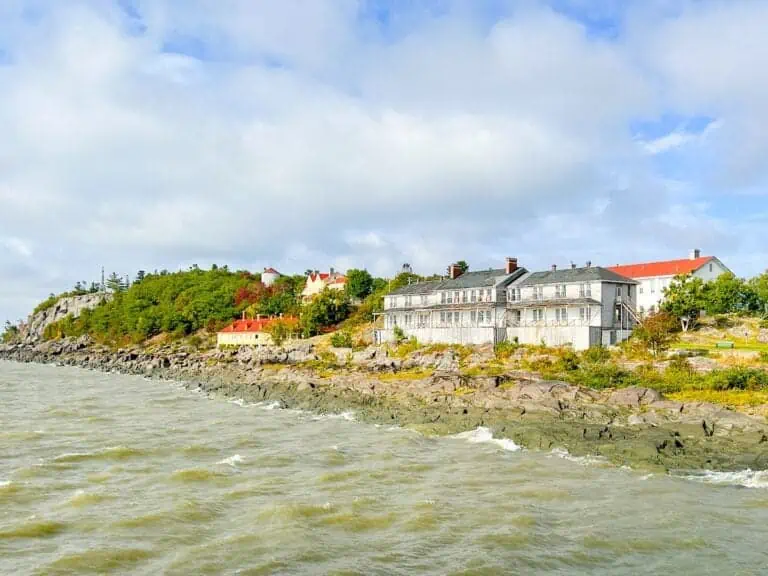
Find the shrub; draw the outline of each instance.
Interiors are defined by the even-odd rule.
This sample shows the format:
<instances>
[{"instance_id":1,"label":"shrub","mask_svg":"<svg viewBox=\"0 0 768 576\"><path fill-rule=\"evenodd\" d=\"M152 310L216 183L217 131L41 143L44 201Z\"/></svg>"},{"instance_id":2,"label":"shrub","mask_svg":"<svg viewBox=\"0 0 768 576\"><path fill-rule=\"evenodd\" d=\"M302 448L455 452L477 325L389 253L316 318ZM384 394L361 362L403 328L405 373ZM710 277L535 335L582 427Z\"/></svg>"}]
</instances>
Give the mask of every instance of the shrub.
<instances>
[{"instance_id":1,"label":"shrub","mask_svg":"<svg viewBox=\"0 0 768 576\"><path fill-rule=\"evenodd\" d=\"M606 348L602 346L593 346L581 353L581 357L585 362L593 364L601 364L607 362L611 357L610 351Z\"/></svg>"},{"instance_id":2,"label":"shrub","mask_svg":"<svg viewBox=\"0 0 768 576\"><path fill-rule=\"evenodd\" d=\"M761 351L759 357L760 362L768 364L768 351Z\"/></svg>"},{"instance_id":3,"label":"shrub","mask_svg":"<svg viewBox=\"0 0 768 576\"><path fill-rule=\"evenodd\" d=\"M568 372L579 370L579 357L571 348L564 348L558 351L558 358L555 364L555 368L557 371Z\"/></svg>"},{"instance_id":4,"label":"shrub","mask_svg":"<svg viewBox=\"0 0 768 576\"><path fill-rule=\"evenodd\" d=\"M566 378L573 383L596 389L615 388L619 388L637 385L641 383L638 377L632 373L612 364L606 364L602 365L593 365L578 371L569 373Z\"/></svg>"},{"instance_id":5,"label":"shrub","mask_svg":"<svg viewBox=\"0 0 768 576\"><path fill-rule=\"evenodd\" d=\"M727 316L721 315L717 315L714 319L716 328L720 329L724 329L729 328L731 324L730 320Z\"/></svg>"},{"instance_id":6,"label":"shrub","mask_svg":"<svg viewBox=\"0 0 768 576\"><path fill-rule=\"evenodd\" d=\"M706 385L703 387L715 390L757 390L768 388L768 374L762 370L750 368L733 368L725 370L711 372L706 379Z\"/></svg>"},{"instance_id":7,"label":"shrub","mask_svg":"<svg viewBox=\"0 0 768 576\"><path fill-rule=\"evenodd\" d=\"M400 342L397 347L394 351L394 356L401 358L404 358L410 354L417 351L420 347L420 345L415 337L412 337L408 339Z\"/></svg>"},{"instance_id":8,"label":"shrub","mask_svg":"<svg viewBox=\"0 0 768 576\"><path fill-rule=\"evenodd\" d=\"M686 357L682 356L674 356L670 361L666 371L671 373L678 374L692 375L694 373L694 369Z\"/></svg>"},{"instance_id":9,"label":"shrub","mask_svg":"<svg viewBox=\"0 0 768 576\"><path fill-rule=\"evenodd\" d=\"M505 360L510 358L519 348L519 344L517 342L503 341L495 344L494 348L494 352L497 359L501 360Z\"/></svg>"},{"instance_id":10,"label":"shrub","mask_svg":"<svg viewBox=\"0 0 768 576\"><path fill-rule=\"evenodd\" d=\"M336 331L331 337L331 345L336 348L352 348L353 344L352 335L347 331Z\"/></svg>"},{"instance_id":11,"label":"shrub","mask_svg":"<svg viewBox=\"0 0 768 576\"><path fill-rule=\"evenodd\" d=\"M406 338L405 334L401 327L397 326L394 327L393 333L395 341L398 344L404 341Z\"/></svg>"},{"instance_id":12,"label":"shrub","mask_svg":"<svg viewBox=\"0 0 768 576\"><path fill-rule=\"evenodd\" d=\"M652 315L645 319L640 326L636 329L632 339L640 343L648 351L654 356L658 356L659 353L669 348L670 344L678 338L675 332L677 328L677 322L669 313L661 312Z\"/></svg>"},{"instance_id":13,"label":"shrub","mask_svg":"<svg viewBox=\"0 0 768 576\"><path fill-rule=\"evenodd\" d=\"M768 319L762 319L759 324L759 327L763 329L768 329Z\"/></svg>"}]
</instances>

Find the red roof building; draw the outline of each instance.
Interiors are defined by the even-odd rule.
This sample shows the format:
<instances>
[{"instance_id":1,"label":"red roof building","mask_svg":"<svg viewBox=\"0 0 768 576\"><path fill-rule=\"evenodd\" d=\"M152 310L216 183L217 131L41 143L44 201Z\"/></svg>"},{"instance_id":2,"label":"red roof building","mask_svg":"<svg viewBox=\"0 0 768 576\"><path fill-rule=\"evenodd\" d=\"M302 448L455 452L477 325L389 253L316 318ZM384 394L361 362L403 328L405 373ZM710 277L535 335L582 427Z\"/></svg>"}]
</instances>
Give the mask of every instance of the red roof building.
<instances>
[{"instance_id":1,"label":"red roof building","mask_svg":"<svg viewBox=\"0 0 768 576\"><path fill-rule=\"evenodd\" d=\"M272 336L266 331L269 326L278 321L286 322L294 327L298 325L298 319L294 317L283 317L281 318L271 317L269 318L243 319L234 321L233 323L219 331L217 335L217 342L219 346L268 345L272 345Z\"/></svg>"},{"instance_id":2,"label":"red roof building","mask_svg":"<svg viewBox=\"0 0 768 576\"><path fill-rule=\"evenodd\" d=\"M700 250L692 250L687 259L679 259L611 266L607 268L613 272L625 277L634 279L639 282L636 307L640 314L656 311L664 297L664 292L677 275L691 275L706 281L713 280L730 270L715 256L701 256Z\"/></svg>"}]
</instances>

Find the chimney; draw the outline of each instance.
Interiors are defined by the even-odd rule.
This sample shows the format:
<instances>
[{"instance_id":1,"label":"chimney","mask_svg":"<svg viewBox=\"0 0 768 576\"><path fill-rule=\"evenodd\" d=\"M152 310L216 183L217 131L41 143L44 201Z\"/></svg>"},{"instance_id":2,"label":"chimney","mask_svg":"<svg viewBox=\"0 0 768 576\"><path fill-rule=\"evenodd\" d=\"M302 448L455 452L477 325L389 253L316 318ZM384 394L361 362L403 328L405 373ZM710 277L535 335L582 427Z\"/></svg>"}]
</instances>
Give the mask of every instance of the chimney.
<instances>
[{"instance_id":1,"label":"chimney","mask_svg":"<svg viewBox=\"0 0 768 576\"><path fill-rule=\"evenodd\" d=\"M576 269L576 264L573 262L571 262L571 269Z\"/></svg>"},{"instance_id":2,"label":"chimney","mask_svg":"<svg viewBox=\"0 0 768 576\"><path fill-rule=\"evenodd\" d=\"M334 268L332 266L330 269L330 275L333 276L335 272Z\"/></svg>"},{"instance_id":3,"label":"chimney","mask_svg":"<svg viewBox=\"0 0 768 576\"><path fill-rule=\"evenodd\" d=\"M589 268L591 268L592 263L591 261L587 261L586 263L586 267Z\"/></svg>"},{"instance_id":4,"label":"chimney","mask_svg":"<svg viewBox=\"0 0 768 576\"><path fill-rule=\"evenodd\" d=\"M552 264L551 266L551 270L552 272L556 272L557 270L557 266L556 264Z\"/></svg>"},{"instance_id":5,"label":"chimney","mask_svg":"<svg viewBox=\"0 0 768 576\"><path fill-rule=\"evenodd\" d=\"M506 257L505 273L508 275L511 274L517 270L518 266L518 262L517 258Z\"/></svg>"},{"instance_id":6,"label":"chimney","mask_svg":"<svg viewBox=\"0 0 768 576\"><path fill-rule=\"evenodd\" d=\"M700 258L701 252L699 249L694 249L689 252L689 258L690 260L694 260Z\"/></svg>"},{"instance_id":7,"label":"chimney","mask_svg":"<svg viewBox=\"0 0 768 576\"><path fill-rule=\"evenodd\" d=\"M461 274L462 273L460 267L456 264L451 264L448 268L448 275L450 279L454 279L458 278Z\"/></svg>"}]
</instances>

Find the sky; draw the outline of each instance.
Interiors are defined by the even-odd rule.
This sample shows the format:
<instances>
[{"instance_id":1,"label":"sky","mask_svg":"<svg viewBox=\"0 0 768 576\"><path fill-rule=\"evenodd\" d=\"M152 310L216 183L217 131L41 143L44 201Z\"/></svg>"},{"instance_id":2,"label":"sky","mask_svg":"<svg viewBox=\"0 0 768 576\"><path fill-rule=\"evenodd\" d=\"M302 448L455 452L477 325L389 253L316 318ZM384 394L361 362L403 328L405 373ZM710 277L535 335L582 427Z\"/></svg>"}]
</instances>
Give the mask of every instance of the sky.
<instances>
[{"instance_id":1,"label":"sky","mask_svg":"<svg viewBox=\"0 0 768 576\"><path fill-rule=\"evenodd\" d=\"M768 269L768 34L768 2L753 0L153 0L1 0L0 5L0 321L24 318L36 302L79 281L98 281L102 268L122 274L216 264L257 271L272 265L284 273L356 267L389 277L406 262L423 275L443 271L451 261L467 260L472 268L500 267L509 255L531 270L589 261L602 265L684 257L694 248L718 257L741 277Z\"/></svg>"}]
</instances>

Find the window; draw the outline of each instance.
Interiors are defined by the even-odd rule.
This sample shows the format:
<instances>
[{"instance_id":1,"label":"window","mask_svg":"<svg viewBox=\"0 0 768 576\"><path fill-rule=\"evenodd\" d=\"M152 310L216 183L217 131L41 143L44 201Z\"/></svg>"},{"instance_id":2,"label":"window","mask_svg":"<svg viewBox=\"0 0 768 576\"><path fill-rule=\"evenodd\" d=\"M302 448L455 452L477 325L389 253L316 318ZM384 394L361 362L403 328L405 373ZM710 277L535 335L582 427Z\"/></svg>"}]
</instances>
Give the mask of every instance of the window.
<instances>
[{"instance_id":1,"label":"window","mask_svg":"<svg viewBox=\"0 0 768 576\"><path fill-rule=\"evenodd\" d=\"M488 302L492 302L493 300L492 291L491 289L487 289L486 292L486 301Z\"/></svg>"},{"instance_id":2,"label":"window","mask_svg":"<svg viewBox=\"0 0 768 576\"><path fill-rule=\"evenodd\" d=\"M445 292L441 292L441 304L446 304L446 294Z\"/></svg>"},{"instance_id":3,"label":"window","mask_svg":"<svg viewBox=\"0 0 768 576\"><path fill-rule=\"evenodd\" d=\"M517 325L521 323L522 315L520 310L514 310L512 314L512 320L513 324Z\"/></svg>"},{"instance_id":4,"label":"window","mask_svg":"<svg viewBox=\"0 0 768 576\"><path fill-rule=\"evenodd\" d=\"M709 272L712 272L713 270L713 265L711 262L709 265Z\"/></svg>"},{"instance_id":5,"label":"window","mask_svg":"<svg viewBox=\"0 0 768 576\"><path fill-rule=\"evenodd\" d=\"M471 325L476 325L477 319L477 315L476 311L471 311L470 314L470 321Z\"/></svg>"},{"instance_id":6,"label":"window","mask_svg":"<svg viewBox=\"0 0 768 576\"><path fill-rule=\"evenodd\" d=\"M582 307L579 310L579 316L580 320L582 323L588 320L589 320L588 315L588 308Z\"/></svg>"},{"instance_id":7,"label":"window","mask_svg":"<svg viewBox=\"0 0 768 576\"><path fill-rule=\"evenodd\" d=\"M428 296L426 295L422 295L421 298L421 304L422 306L426 306L428 303Z\"/></svg>"},{"instance_id":8,"label":"window","mask_svg":"<svg viewBox=\"0 0 768 576\"><path fill-rule=\"evenodd\" d=\"M621 297L622 295L622 286L620 285L619 284L616 288L616 293L617 297Z\"/></svg>"},{"instance_id":9,"label":"window","mask_svg":"<svg viewBox=\"0 0 768 576\"><path fill-rule=\"evenodd\" d=\"M535 300L543 300L544 297L543 286L536 286L534 287L533 298Z\"/></svg>"},{"instance_id":10,"label":"window","mask_svg":"<svg viewBox=\"0 0 768 576\"><path fill-rule=\"evenodd\" d=\"M410 295L405 297L405 307L410 307L412 304L412 295L411 297Z\"/></svg>"},{"instance_id":11,"label":"window","mask_svg":"<svg viewBox=\"0 0 768 576\"><path fill-rule=\"evenodd\" d=\"M462 303L467 303L468 299L468 295L467 291L463 291L462 294Z\"/></svg>"},{"instance_id":12,"label":"window","mask_svg":"<svg viewBox=\"0 0 768 576\"><path fill-rule=\"evenodd\" d=\"M397 303L397 299L396 297L392 297L391 296L389 306L390 304L390 308L396 308Z\"/></svg>"},{"instance_id":13,"label":"window","mask_svg":"<svg viewBox=\"0 0 768 576\"><path fill-rule=\"evenodd\" d=\"M471 302L474 303L477 301L477 294L475 290L473 290L472 289L470 299L471 297Z\"/></svg>"},{"instance_id":14,"label":"window","mask_svg":"<svg viewBox=\"0 0 768 576\"><path fill-rule=\"evenodd\" d=\"M644 292L644 286L641 284L639 287L639 294L643 294Z\"/></svg>"},{"instance_id":15,"label":"window","mask_svg":"<svg viewBox=\"0 0 768 576\"><path fill-rule=\"evenodd\" d=\"M510 300L514 302L516 301L520 301L521 297L520 290L519 288L513 288L511 289L510 290Z\"/></svg>"},{"instance_id":16,"label":"window","mask_svg":"<svg viewBox=\"0 0 768 576\"><path fill-rule=\"evenodd\" d=\"M455 293L454 291L454 300L457 305L460 301L460 292L456 291Z\"/></svg>"},{"instance_id":17,"label":"window","mask_svg":"<svg viewBox=\"0 0 768 576\"><path fill-rule=\"evenodd\" d=\"M567 323L568 319L567 308L560 308L555 310L556 321L559 323Z\"/></svg>"},{"instance_id":18,"label":"window","mask_svg":"<svg viewBox=\"0 0 768 576\"><path fill-rule=\"evenodd\" d=\"M453 301L452 294L451 292L447 292L446 295L446 303L448 304L452 304Z\"/></svg>"},{"instance_id":19,"label":"window","mask_svg":"<svg viewBox=\"0 0 768 576\"><path fill-rule=\"evenodd\" d=\"M591 284L581 284L579 290L579 296L582 298L591 298Z\"/></svg>"},{"instance_id":20,"label":"window","mask_svg":"<svg viewBox=\"0 0 768 576\"><path fill-rule=\"evenodd\" d=\"M556 285L556 298L565 298L566 296L566 286L564 285Z\"/></svg>"},{"instance_id":21,"label":"window","mask_svg":"<svg viewBox=\"0 0 768 576\"><path fill-rule=\"evenodd\" d=\"M411 326L412 316L411 314L406 314L404 323L405 327L409 327Z\"/></svg>"},{"instance_id":22,"label":"window","mask_svg":"<svg viewBox=\"0 0 768 576\"><path fill-rule=\"evenodd\" d=\"M493 324L493 320L491 311L486 311L486 323L490 325L492 325Z\"/></svg>"},{"instance_id":23,"label":"window","mask_svg":"<svg viewBox=\"0 0 768 576\"><path fill-rule=\"evenodd\" d=\"M446 313L444 312L440 312L440 321L441 325L445 325L446 323Z\"/></svg>"},{"instance_id":24,"label":"window","mask_svg":"<svg viewBox=\"0 0 768 576\"><path fill-rule=\"evenodd\" d=\"M484 313L483 311L479 311L477 314L477 320L478 324L482 324L484 321Z\"/></svg>"},{"instance_id":25,"label":"window","mask_svg":"<svg viewBox=\"0 0 768 576\"><path fill-rule=\"evenodd\" d=\"M656 279L651 279L650 284L650 292L651 294L655 294L656 290Z\"/></svg>"},{"instance_id":26,"label":"window","mask_svg":"<svg viewBox=\"0 0 768 576\"><path fill-rule=\"evenodd\" d=\"M544 321L545 317L545 310L543 309L535 309L531 312L533 312L533 321L535 322L539 322Z\"/></svg>"},{"instance_id":27,"label":"window","mask_svg":"<svg viewBox=\"0 0 768 576\"><path fill-rule=\"evenodd\" d=\"M459 325L461 324L460 317L460 312L454 312L454 324Z\"/></svg>"}]
</instances>

